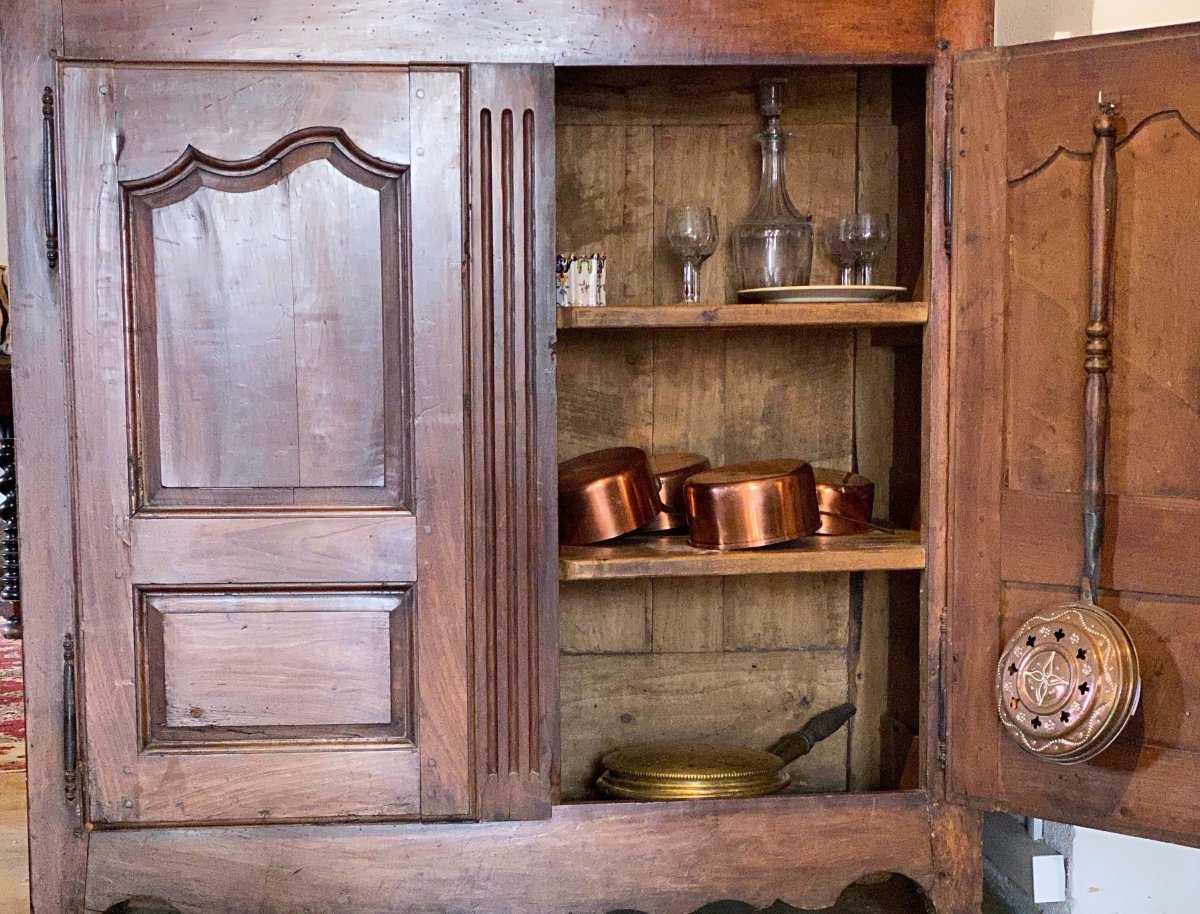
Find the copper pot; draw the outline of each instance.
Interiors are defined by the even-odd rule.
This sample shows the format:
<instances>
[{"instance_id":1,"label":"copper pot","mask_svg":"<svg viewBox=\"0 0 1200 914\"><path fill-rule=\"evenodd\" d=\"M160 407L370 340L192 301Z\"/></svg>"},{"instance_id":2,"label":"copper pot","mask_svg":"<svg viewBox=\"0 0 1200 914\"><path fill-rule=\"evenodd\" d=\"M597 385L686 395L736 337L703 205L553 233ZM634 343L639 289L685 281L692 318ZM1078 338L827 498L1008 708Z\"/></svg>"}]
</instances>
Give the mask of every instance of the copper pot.
<instances>
[{"instance_id":1,"label":"copper pot","mask_svg":"<svg viewBox=\"0 0 1200 914\"><path fill-rule=\"evenodd\" d=\"M777 459L757 461L717 468L693 476L684 485L691 546L712 549L738 549L765 546L797 539L814 533L820 526L814 475L810 465L800 460Z\"/></svg>"},{"instance_id":2,"label":"copper pot","mask_svg":"<svg viewBox=\"0 0 1200 914\"><path fill-rule=\"evenodd\" d=\"M644 529L649 532L664 532L686 528L688 523L683 492L684 483L692 476L711 467L709 460L701 455L687 452L669 452L650 456L650 466L658 486L658 495L663 508Z\"/></svg>"},{"instance_id":3,"label":"copper pot","mask_svg":"<svg viewBox=\"0 0 1200 914\"><path fill-rule=\"evenodd\" d=\"M821 514L821 525L817 533L827 535L839 535L858 534L869 532L873 505L874 483L858 474L827 468L814 468L818 503Z\"/></svg>"},{"instance_id":4,"label":"copper pot","mask_svg":"<svg viewBox=\"0 0 1200 914\"><path fill-rule=\"evenodd\" d=\"M619 447L584 454L561 463L558 478L560 542L565 545L585 545L604 541L633 531L649 523L662 508L646 453L639 448Z\"/></svg>"}]
</instances>

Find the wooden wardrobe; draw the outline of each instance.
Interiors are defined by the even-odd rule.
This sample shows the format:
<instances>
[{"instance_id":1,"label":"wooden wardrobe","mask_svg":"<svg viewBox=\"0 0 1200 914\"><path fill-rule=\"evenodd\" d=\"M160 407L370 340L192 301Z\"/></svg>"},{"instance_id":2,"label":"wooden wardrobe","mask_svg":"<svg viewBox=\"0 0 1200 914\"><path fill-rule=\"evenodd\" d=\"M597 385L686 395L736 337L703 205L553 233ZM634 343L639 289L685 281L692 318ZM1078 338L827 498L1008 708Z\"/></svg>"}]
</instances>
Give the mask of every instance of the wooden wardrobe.
<instances>
[{"instance_id":1,"label":"wooden wardrobe","mask_svg":"<svg viewBox=\"0 0 1200 914\"><path fill-rule=\"evenodd\" d=\"M1190 471L1200 442L1196 181L1200 166L1200 31L1192 26L992 51L990 0L774 3L338 0L324 4L215 0L199 5L33 0L10 9L3 27L3 77L27 698L33 907L40 912L103 911L132 896L154 896L185 912L688 912L716 898L823 908L861 876L896 872L916 882L941 914L979 910L981 811L1000 809L1200 845L1200 694L1192 686L1200 589L1193 546L1200 496ZM1129 625L1142 660L1143 706L1115 746L1093 761L1065 768L1027 755L1004 735L996 715L996 659L1011 630L1078 582L1084 328L1088 302L1092 129L1098 91L1118 105L1113 401L1102 602ZM613 444L702 452L716 462L786 455L864 472L879 483L878 508L901 532L725 557L557 548L557 461ZM896 305L737 310L727 243L705 266L702 307L673 310L677 265L661 239L664 208L691 197L715 207L726 234L750 206L757 184L755 82L786 76L791 196L817 220L858 209L889 213L896 237L880 271L910 291ZM606 802L591 787L599 756L616 746L664 735L766 745L816 710L849 699L860 707L854 724L797 765L795 789L769 798L662 803ZM554 252L607 251L609 308L555 310ZM812 281L829 281L832 267L818 255Z\"/></svg>"}]
</instances>

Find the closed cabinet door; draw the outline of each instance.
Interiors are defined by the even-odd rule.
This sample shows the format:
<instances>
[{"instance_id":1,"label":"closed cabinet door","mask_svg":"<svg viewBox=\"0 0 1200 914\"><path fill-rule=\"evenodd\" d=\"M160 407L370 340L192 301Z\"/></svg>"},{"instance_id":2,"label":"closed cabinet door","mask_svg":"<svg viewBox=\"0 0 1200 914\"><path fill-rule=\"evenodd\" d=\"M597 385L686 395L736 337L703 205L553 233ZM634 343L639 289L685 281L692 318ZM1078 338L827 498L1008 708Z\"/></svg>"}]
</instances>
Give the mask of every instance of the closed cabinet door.
<instances>
[{"instance_id":1,"label":"closed cabinet door","mask_svg":"<svg viewBox=\"0 0 1200 914\"><path fill-rule=\"evenodd\" d=\"M458 817L469 815L464 427L463 77L457 69L256 70L63 67L62 153L75 417L81 684L88 816L95 823L166 823Z\"/></svg>"}]
</instances>

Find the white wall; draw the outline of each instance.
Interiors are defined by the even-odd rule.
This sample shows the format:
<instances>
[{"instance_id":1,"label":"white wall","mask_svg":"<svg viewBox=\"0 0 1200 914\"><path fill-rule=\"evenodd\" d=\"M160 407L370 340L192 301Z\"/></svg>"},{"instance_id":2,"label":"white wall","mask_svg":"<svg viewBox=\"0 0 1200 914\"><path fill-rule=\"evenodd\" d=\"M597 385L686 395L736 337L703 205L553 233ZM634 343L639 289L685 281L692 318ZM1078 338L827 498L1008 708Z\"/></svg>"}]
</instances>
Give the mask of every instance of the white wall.
<instances>
[{"instance_id":1,"label":"white wall","mask_svg":"<svg viewBox=\"0 0 1200 914\"><path fill-rule=\"evenodd\" d=\"M1200 909L1200 850L1077 827L1069 847L1068 884L1072 914L1196 914ZM1196 21L1200 20L1200 0L996 0L996 44L1011 44Z\"/></svg>"},{"instance_id":2,"label":"white wall","mask_svg":"<svg viewBox=\"0 0 1200 914\"><path fill-rule=\"evenodd\" d=\"M1092 33L1103 33L1196 21L1200 21L1200 0L1130 0L1090 0L1093 7L1092 22ZM1007 0L998 0L998 4Z\"/></svg>"}]
</instances>

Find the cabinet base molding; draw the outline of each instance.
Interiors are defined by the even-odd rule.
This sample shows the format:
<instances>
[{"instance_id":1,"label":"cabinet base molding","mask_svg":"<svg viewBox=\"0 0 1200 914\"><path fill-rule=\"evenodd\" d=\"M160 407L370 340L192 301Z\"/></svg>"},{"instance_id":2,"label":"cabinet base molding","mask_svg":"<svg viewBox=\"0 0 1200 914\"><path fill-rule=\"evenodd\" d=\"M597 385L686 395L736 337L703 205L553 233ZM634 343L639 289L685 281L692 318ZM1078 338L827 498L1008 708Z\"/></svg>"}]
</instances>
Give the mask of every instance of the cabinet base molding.
<instances>
[{"instance_id":1,"label":"cabinet base molding","mask_svg":"<svg viewBox=\"0 0 1200 914\"><path fill-rule=\"evenodd\" d=\"M661 914L684 914L716 899L733 898L764 907L779 899L801 908L824 908L834 903L846 885L871 872L897 872L917 882L937 904L941 896L954 903L938 907L939 914L961 914L978 909L978 873L971 874L972 814L933 805L923 791L901 793L770 798L686 803L600 803L557 806L550 821L440 825L286 826L98 831L91 835L85 909L99 912L130 896L163 897L184 914L230 910L353 910L362 914L449 914L602 911L630 908ZM949 873L955 889L947 894Z\"/></svg>"}]
</instances>

